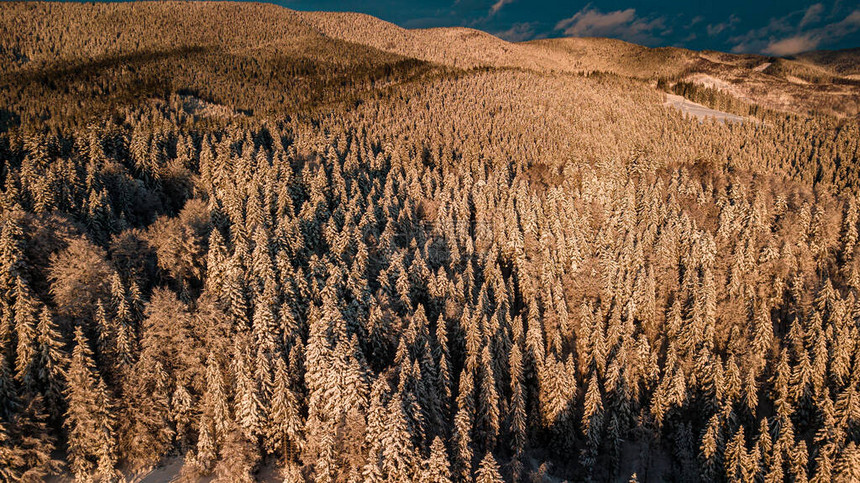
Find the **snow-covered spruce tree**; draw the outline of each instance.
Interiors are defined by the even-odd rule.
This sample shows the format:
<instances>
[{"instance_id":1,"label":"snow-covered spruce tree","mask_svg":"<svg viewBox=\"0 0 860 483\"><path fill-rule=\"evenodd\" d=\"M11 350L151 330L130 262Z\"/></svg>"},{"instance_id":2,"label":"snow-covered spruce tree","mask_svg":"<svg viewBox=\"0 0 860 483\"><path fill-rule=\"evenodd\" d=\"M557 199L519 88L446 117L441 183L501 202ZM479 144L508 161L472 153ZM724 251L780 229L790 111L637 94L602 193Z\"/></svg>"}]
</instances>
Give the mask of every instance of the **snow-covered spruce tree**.
<instances>
[{"instance_id":1,"label":"snow-covered spruce tree","mask_svg":"<svg viewBox=\"0 0 860 483\"><path fill-rule=\"evenodd\" d=\"M98 372L93 359L93 354L81 327L76 327L75 332L73 349L67 373L67 385L66 394L67 408L64 425L68 433L69 458L70 468L77 478L86 479L95 476L112 479L115 471L116 460L115 421L113 403L104 382Z\"/></svg>"}]
</instances>

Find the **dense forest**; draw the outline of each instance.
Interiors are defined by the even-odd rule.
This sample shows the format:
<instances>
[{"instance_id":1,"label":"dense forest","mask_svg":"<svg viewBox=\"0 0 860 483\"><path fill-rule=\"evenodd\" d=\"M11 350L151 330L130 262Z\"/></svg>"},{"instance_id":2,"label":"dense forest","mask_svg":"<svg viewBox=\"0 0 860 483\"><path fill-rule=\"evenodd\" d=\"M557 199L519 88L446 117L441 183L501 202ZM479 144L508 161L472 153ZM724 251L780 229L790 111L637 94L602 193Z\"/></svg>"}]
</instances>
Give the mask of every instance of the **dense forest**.
<instances>
[{"instance_id":1,"label":"dense forest","mask_svg":"<svg viewBox=\"0 0 860 483\"><path fill-rule=\"evenodd\" d=\"M154 2L116 5L0 4L0 317L0 481L40 481L56 474L86 481L118 481L165 464L179 464L181 480L364 482L635 481L860 482L860 130L857 119L781 113L687 84L672 88L701 102L721 102L748 117L743 123L698 122L666 107L650 82L607 73L536 72L525 68L459 68L403 57L327 37L286 10L275 6Z\"/></svg>"}]
</instances>

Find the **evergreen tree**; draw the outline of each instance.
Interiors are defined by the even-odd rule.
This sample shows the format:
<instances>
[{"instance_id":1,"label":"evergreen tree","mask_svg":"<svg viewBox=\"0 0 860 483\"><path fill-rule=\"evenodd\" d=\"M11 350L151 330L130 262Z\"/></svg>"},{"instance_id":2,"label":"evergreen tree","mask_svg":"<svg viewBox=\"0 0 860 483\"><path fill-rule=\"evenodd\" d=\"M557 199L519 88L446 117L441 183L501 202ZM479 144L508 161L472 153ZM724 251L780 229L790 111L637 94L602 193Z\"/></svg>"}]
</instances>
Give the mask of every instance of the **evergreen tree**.
<instances>
[{"instance_id":1,"label":"evergreen tree","mask_svg":"<svg viewBox=\"0 0 860 483\"><path fill-rule=\"evenodd\" d=\"M445 446L441 439L437 436L433 441L430 448L430 455L428 459L424 460L420 477L420 481L431 483L452 483L452 477L450 469L450 465Z\"/></svg>"},{"instance_id":2,"label":"evergreen tree","mask_svg":"<svg viewBox=\"0 0 860 483\"><path fill-rule=\"evenodd\" d=\"M252 369L249 365L250 353L248 355L247 342L237 342L233 356L234 367L233 371L236 389L234 404L234 412L237 422L244 432L247 439L254 442L260 434L263 427L263 417L261 403L259 399L259 390L257 382L253 376Z\"/></svg>"},{"instance_id":3,"label":"evergreen tree","mask_svg":"<svg viewBox=\"0 0 860 483\"><path fill-rule=\"evenodd\" d=\"M116 461L116 446L114 433L115 421L112 412L113 407L108 391L95 366L91 349L81 327L77 327L75 331L74 346L67 375L67 388L66 392L67 408L64 425L68 432L68 439L70 468L77 478L86 479L95 474L105 478L112 478Z\"/></svg>"},{"instance_id":4,"label":"evergreen tree","mask_svg":"<svg viewBox=\"0 0 860 483\"><path fill-rule=\"evenodd\" d=\"M381 434L382 452L382 468L388 479L394 481L406 481L411 480L416 468L416 454L408 428L406 417L403 410L403 401L399 394L395 394L388 406L388 421Z\"/></svg>"},{"instance_id":5,"label":"evergreen tree","mask_svg":"<svg viewBox=\"0 0 860 483\"><path fill-rule=\"evenodd\" d=\"M479 425L481 429L483 447L488 451L492 451L495 447L500 428L499 397L496 388L496 382L492 368L492 360L488 346L485 345L482 354L481 363L482 372L477 411L480 419Z\"/></svg>"},{"instance_id":6,"label":"evergreen tree","mask_svg":"<svg viewBox=\"0 0 860 483\"><path fill-rule=\"evenodd\" d=\"M190 432L194 419L194 403L193 396L182 382L177 382L174 390L171 396L170 418L175 428L175 438L180 450L185 450L189 444L191 435Z\"/></svg>"},{"instance_id":7,"label":"evergreen tree","mask_svg":"<svg viewBox=\"0 0 860 483\"><path fill-rule=\"evenodd\" d=\"M300 432L302 427L301 417L299 411L298 400L291 387L286 365L281 358L277 358L275 374L276 372L274 395L271 403L267 439L269 449L278 452L283 460L285 466L292 462L302 441Z\"/></svg>"},{"instance_id":8,"label":"evergreen tree","mask_svg":"<svg viewBox=\"0 0 860 483\"><path fill-rule=\"evenodd\" d=\"M337 474L337 462L335 461L334 448L335 443L330 433L324 432L321 442L321 449L317 460L314 466L315 481L322 483L330 483L335 481Z\"/></svg>"},{"instance_id":9,"label":"evergreen tree","mask_svg":"<svg viewBox=\"0 0 860 483\"><path fill-rule=\"evenodd\" d=\"M17 279L23 276L23 271L27 265L24 253L25 243L23 230L20 218L23 213L19 211L9 211L4 214L0 231L0 297L11 306L16 288Z\"/></svg>"},{"instance_id":10,"label":"evergreen tree","mask_svg":"<svg viewBox=\"0 0 860 483\"><path fill-rule=\"evenodd\" d=\"M230 427L231 417L228 404L226 388L222 371L216 354L210 353L208 358L205 379L205 390L201 402L202 409L198 425L198 435L195 452L190 465L197 474L208 475L214 470L221 444L226 440Z\"/></svg>"},{"instance_id":11,"label":"evergreen tree","mask_svg":"<svg viewBox=\"0 0 860 483\"><path fill-rule=\"evenodd\" d=\"M53 459L53 454L55 450L55 438L49 433L48 417L44 410L43 398L37 394L29 398L18 414L12 419L9 436L14 443L13 454L6 454L12 459L11 463L19 463L11 468L13 472L17 474L17 478L11 481L41 481L51 474L56 474L61 468L60 462Z\"/></svg>"},{"instance_id":12,"label":"evergreen tree","mask_svg":"<svg viewBox=\"0 0 860 483\"><path fill-rule=\"evenodd\" d=\"M492 454L488 451L482 460L477 471L474 479L475 483L503 483L504 481L500 473L499 467Z\"/></svg>"},{"instance_id":13,"label":"evergreen tree","mask_svg":"<svg viewBox=\"0 0 860 483\"><path fill-rule=\"evenodd\" d=\"M6 351L0 351L0 416L4 420L8 421L19 407L20 403L17 388L14 383L10 368L4 353ZM1 345L0 349L5 349Z\"/></svg>"},{"instance_id":14,"label":"evergreen tree","mask_svg":"<svg viewBox=\"0 0 860 483\"><path fill-rule=\"evenodd\" d=\"M251 483L255 480L254 475L258 468L261 458L258 446L255 441L250 441L246 438L244 430L234 423L229 429L220 449L220 459L214 468L219 480Z\"/></svg>"},{"instance_id":15,"label":"evergreen tree","mask_svg":"<svg viewBox=\"0 0 860 483\"><path fill-rule=\"evenodd\" d=\"M510 415L509 425L511 436L511 450L513 454L511 463L513 479L518 482L522 474L523 468L523 460L525 456L525 448L527 437L526 431L527 427L527 416L522 385L523 366L521 353L519 349L519 344L515 343L511 349L511 354L509 358L511 383Z\"/></svg>"},{"instance_id":16,"label":"evergreen tree","mask_svg":"<svg viewBox=\"0 0 860 483\"><path fill-rule=\"evenodd\" d=\"M27 283L19 275L16 279L15 292L15 302L12 308L14 314L14 325L17 341L15 365L16 378L21 384L26 392L33 393L37 388L38 381L36 373L37 367L36 338L37 338L36 323L37 307Z\"/></svg>"},{"instance_id":17,"label":"evergreen tree","mask_svg":"<svg viewBox=\"0 0 860 483\"><path fill-rule=\"evenodd\" d=\"M835 480L841 482L858 481L860 478L860 451L858 451L856 444L852 441L846 445L836 463L836 476Z\"/></svg>"},{"instance_id":18,"label":"evergreen tree","mask_svg":"<svg viewBox=\"0 0 860 483\"><path fill-rule=\"evenodd\" d=\"M217 449L215 439L213 435L214 429L214 425L209 414L204 412L201 416L199 423L199 432L196 446L196 450L191 460L192 464L200 474L205 475L209 474L212 470L217 457Z\"/></svg>"},{"instance_id":19,"label":"evergreen tree","mask_svg":"<svg viewBox=\"0 0 860 483\"><path fill-rule=\"evenodd\" d=\"M454 425L452 437L454 448L456 471L463 480L470 478L472 470L473 451L472 446L472 434L474 422L473 382L469 371L464 369L460 376L460 388L458 396L458 409L454 418Z\"/></svg>"},{"instance_id":20,"label":"evergreen tree","mask_svg":"<svg viewBox=\"0 0 860 483\"><path fill-rule=\"evenodd\" d=\"M602 399L597 379L597 375L593 374L590 380L588 388L585 395L582 423L583 432L586 439L586 447L582 452L581 462L586 471L590 472L593 468L601 441L601 436L604 416Z\"/></svg>"},{"instance_id":21,"label":"evergreen tree","mask_svg":"<svg viewBox=\"0 0 860 483\"><path fill-rule=\"evenodd\" d=\"M15 481L21 477L17 469L23 466L24 460L18 449L13 446L3 421L0 421L0 476L5 481Z\"/></svg>"},{"instance_id":22,"label":"evergreen tree","mask_svg":"<svg viewBox=\"0 0 860 483\"><path fill-rule=\"evenodd\" d=\"M52 419L58 420L62 413L63 405L63 395L65 384L65 378L64 369L67 363L67 356L63 348L64 344L58 328L48 308L43 306L40 313L38 325L36 329L37 378L39 382L38 386L44 397L47 410Z\"/></svg>"},{"instance_id":23,"label":"evergreen tree","mask_svg":"<svg viewBox=\"0 0 860 483\"><path fill-rule=\"evenodd\" d=\"M727 477L732 481L739 481L744 480L744 468L746 463L747 457L743 427L741 426L727 445L725 451L725 464Z\"/></svg>"}]
</instances>

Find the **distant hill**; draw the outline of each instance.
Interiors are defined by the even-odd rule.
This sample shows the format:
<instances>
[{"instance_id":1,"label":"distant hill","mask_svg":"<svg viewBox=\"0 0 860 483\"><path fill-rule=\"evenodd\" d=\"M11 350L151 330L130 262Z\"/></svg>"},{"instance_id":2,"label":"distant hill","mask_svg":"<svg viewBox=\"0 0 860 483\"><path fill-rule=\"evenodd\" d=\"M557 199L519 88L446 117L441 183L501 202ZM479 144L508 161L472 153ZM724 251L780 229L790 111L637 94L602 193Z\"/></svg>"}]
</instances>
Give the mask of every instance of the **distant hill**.
<instances>
[{"instance_id":1,"label":"distant hill","mask_svg":"<svg viewBox=\"0 0 860 483\"><path fill-rule=\"evenodd\" d=\"M231 102L249 110L280 110L282 106L262 106L256 98L232 99L246 91L239 89L246 74L267 80L256 88L282 92L286 104L318 105L330 101L323 98L324 89L307 89L311 84L321 81L345 85L339 92L347 96L367 90L369 83L400 82L435 69L507 68L552 73L582 73L605 72L652 83L662 79L672 84L682 82L712 88L745 102L779 110L804 113L812 110L850 118L860 114L860 81L857 67L858 50L809 52L788 59L673 48L649 48L619 40L600 38L563 38L511 43L480 30L461 28L406 29L365 14L328 12L300 12L269 4L219 2L214 5L200 3L148 2L111 4L5 3L0 20L0 72L19 89L34 89L33 81L40 83L67 75L101 78L107 92L129 92L118 87L125 82L141 93L170 91L165 70L178 65L184 84L211 101L225 103L224 92L229 93ZM211 79L234 86L226 89L212 89ZM178 56L193 62L170 62ZM8 102L21 97L13 92ZM132 59L124 53L137 52Z\"/></svg>"},{"instance_id":2,"label":"distant hill","mask_svg":"<svg viewBox=\"0 0 860 483\"><path fill-rule=\"evenodd\" d=\"M701 57L696 53L688 50L670 47L653 49L620 40L604 38L570 37L571 38L543 39L522 44L536 51L541 51L569 69L589 71L604 71L637 78L671 77L679 75L699 61Z\"/></svg>"},{"instance_id":3,"label":"distant hill","mask_svg":"<svg viewBox=\"0 0 860 483\"><path fill-rule=\"evenodd\" d=\"M808 52L796 55L794 58L802 62L806 62L829 69L834 72L840 75L853 76L860 76L860 48L851 48L853 49L833 50L821 50Z\"/></svg>"},{"instance_id":4,"label":"distant hill","mask_svg":"<svg viewBox=\"0 0 860 483\"><path fill-rule=\"evenodd\" d=\"M510 43L480 30L462 28L405 29L372 16L358 13L328 12L297 12L303 19L327 36L374 47L384 51L460 68L470 68L486 66L524 68L542 70L557 68L554 61L523 44Z\"/></svg>"},{"instance_id":5,"label":"distant hill","mask_svg":"<svg viewBox=\"0 0 860 483\"><path fill-rule=\"evenodd\" d=\"M75 122L110 106L139 102L141 98L162 96L180 88L206 101L232 106L243 112L298 112L365 92L372 86L401 82L433 69L425 62L325 35L296 12L271 4L224 2L131 2L127 3L4 3L0 9L0 82L10 88L0 90L0 106L11 107L23 102L44 103L56 97L68 112L56 113L44 105L42 118ZM79 85L93 86L92 92L71 88ZM79 106L92 100L85 110Z\"/></svg>"},{"instance_id":6,"label":"distant hill","mask_svg":"<svg viewBox=\"0 0 860 483\"><path fill-rule=\"evenodd\" d=\"M739 99L773 109L801 112L816 110L836 115L853 117L860 113L860 86L850 76L857 56L855 51L813 55L796 59L780 59L757 55L724 53L711 51L698 52L674 47L650 48L614 39L598 38L573 38L545 39L519 43L508 42L481 31L462 28L406 29L364 14L324 12L297 12L300 16L326 36L371 46L383 51L459 68L498 67L575 73L608 72L639 79L655 81L659 78L667 78L673 82L682 81L718 89Z\"/></svg>"}]
</instances>

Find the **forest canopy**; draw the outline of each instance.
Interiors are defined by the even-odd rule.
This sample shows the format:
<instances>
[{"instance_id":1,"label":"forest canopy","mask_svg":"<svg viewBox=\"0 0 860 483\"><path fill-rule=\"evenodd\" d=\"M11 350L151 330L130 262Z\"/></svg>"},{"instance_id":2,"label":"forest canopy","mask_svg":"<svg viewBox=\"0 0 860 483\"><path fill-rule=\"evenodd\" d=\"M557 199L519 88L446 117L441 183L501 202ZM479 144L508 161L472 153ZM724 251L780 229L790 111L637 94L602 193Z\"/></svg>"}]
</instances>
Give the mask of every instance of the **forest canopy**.
<instances>
[{"instance_id":1,"label":"forest canopy","mask_svg":"<svg viewBox=\"0 0 860 483\"><path fill-rule=\"evenodd\" d=\"M767 109L702 86L602 72L581 73L506 66L460 66L388 52L332 36L295 11L261 4L149 2L108 4L3 3L0 9L0 480L31 482L62 474L86 481L115 481L173 464L182 480L255 481L642 481L860 481L860 198L860 130L857 119ZM657 86L744 116L744 122L699 121L667 107Z\"/></svg>"}]
</instances>

